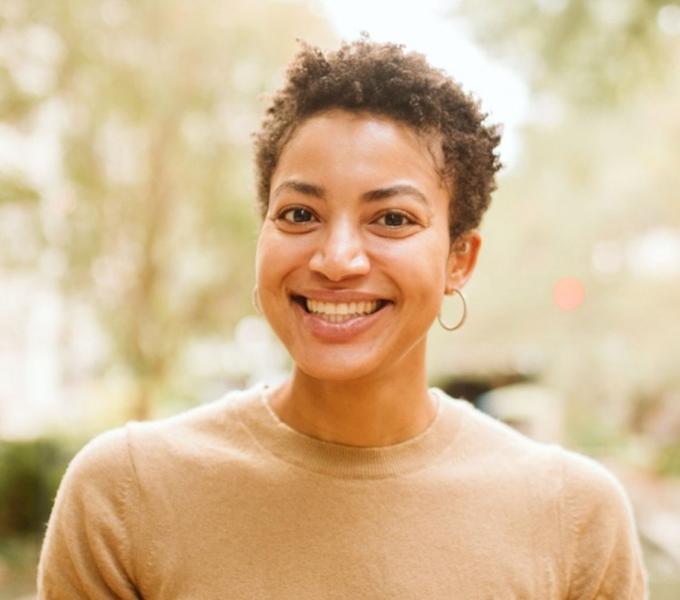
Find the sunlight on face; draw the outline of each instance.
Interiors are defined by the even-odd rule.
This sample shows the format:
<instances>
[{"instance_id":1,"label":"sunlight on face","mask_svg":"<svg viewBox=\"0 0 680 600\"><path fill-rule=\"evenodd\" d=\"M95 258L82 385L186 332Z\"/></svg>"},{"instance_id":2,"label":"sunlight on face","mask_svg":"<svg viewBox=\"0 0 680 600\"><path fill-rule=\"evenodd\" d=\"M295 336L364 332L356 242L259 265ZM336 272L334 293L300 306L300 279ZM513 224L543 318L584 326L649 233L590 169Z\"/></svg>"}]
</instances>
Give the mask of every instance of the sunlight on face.
<instances>
[{"instance_id":1,"label":"sunlight on face","mask_svg":"<svg viewBox=\"0 0 680 600\"><path fill-rule=\"evenodd\" d=\"M272 180L269 210L260 233L257 252L257 282L263 312L299 367L309 374L326 379L350 378L423 364L425 347L425 336L438 311L448 280L450 249L448 221L448 194L439 176L427 144L408 127L384 118L335 110L311 118L300 127L284 149Z\"/></svg>"}]
</instances>

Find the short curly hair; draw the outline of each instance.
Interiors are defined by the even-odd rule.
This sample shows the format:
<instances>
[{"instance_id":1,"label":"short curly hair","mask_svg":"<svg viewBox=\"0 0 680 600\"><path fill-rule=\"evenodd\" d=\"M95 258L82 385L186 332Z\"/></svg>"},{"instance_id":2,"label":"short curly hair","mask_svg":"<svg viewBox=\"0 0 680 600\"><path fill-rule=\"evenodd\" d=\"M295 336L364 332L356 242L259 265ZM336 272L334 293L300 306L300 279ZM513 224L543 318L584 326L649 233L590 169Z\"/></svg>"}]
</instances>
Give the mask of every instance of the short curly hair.
<instances>
[{"instance_id":1,"label":"short curly hair","mask_svg":"<svg viewBox=\"0 0 680 600\"><path fill-rule=\"evenodd\" d=\"M444 164L438 167L451 192L449 207L449 231L451 240L455 240L463 233L478 226L496 187L495 174L501 166L495 151L500 141L500 128L496 125L484 125L487 115L481 112L478 102L465 92L444 72L430 66L422 54L404 51L403 45L373 42L364 36L357 41L343 43L339 50L325 54L319 49L304 43L288 67L285 84L274 96L266 112L259 131L254 134L259 209L263 218L268 209L271 181L283 148L300 125L311 116L333 109L361 112L387 117L412 127L418 133L424 135L433 134L440 140Z\"/></svg>"}]
</instances>

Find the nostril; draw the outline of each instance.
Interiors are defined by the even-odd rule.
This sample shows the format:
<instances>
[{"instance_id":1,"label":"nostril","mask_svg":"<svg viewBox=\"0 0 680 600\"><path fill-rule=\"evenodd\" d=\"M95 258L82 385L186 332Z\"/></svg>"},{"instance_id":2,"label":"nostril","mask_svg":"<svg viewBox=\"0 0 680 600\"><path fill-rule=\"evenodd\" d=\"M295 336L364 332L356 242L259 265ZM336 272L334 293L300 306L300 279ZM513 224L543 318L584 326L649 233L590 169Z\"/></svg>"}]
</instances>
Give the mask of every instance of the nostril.
<instances>
[{"instance_id":1,"label":"nostril","mask_svg":"<svg viewBox=\"0 0 680 600\"><path fill-rule=\"evenodd\" d=\"M370 270L369 260L359 233L337 230L330 233L327 239L317 248L310 260L309 266L312 270L322 274L334 281L353 275L364 274Z\"/></svg>"},{"instance_id":2,"label":"nostril","mask_svg":"<svg viewBox=\"0 0 680 600\"><path fill-rule=\"evenodd\" d=\"M370 264L366 255L362 252L351 255L317 255L310 261L309 265L310 269L323 275L333 281L338 281L348 276L365 274L370 271Z\"/></svg>"}]
</instances>

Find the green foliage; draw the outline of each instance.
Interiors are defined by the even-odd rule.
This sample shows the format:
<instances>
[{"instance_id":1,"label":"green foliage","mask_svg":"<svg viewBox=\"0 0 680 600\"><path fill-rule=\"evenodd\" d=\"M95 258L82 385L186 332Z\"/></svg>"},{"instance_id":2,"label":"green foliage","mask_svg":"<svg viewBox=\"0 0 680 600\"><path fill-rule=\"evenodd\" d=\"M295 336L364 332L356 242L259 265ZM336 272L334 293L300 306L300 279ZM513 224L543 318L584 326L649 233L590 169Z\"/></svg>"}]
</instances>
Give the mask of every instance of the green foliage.
<instances>
[{"instance_id":1,"label":"green foliage","mask_svg":"<svg viewBox=\"0 0 680 600\"><path fill-rule=\"evenodd\" d=\"M569 446L583 452L588 455L596 457L601 456L615 456L625 448L627 440L623 432L613 423L604 421L591 414L584 414L579 417L573 418L569 426Z\"/></svg>"},{"instance_id":2,"label":"green foliage","mask_svg":"<svg viewBox=\"0 0 680 600\"><path fill-rule=\"evenodd\" d=\"M0 600L15 600L19 598L35 597L36 589L36 573L42 539L42 535L22 535L9 537L4 536L0 537Z\"/></svg>"},{"instance_id":3,"label":"green foliage","mask_svg":"<svg viewBox=\"0 0 680 600\"><path fill-rule=\"evenodd\" d=\"M0 205L12 203L29 204L35 204L39 199L39 195L36 189L27 182L25 178L19 174L11 173L0 173Z\"/></svg>"},{"instance_id":4,"label":"green foliage","mask_svg":"<svg viewBox=\"0 0 680 600\"><path fill-rule=\"evenodd\" d=\"M664 32L657 19L663 6L680 6L677 1L622 0L524 0L508 3L462 1L458 6L488 48L526 75L533 88L533 106L523 130L523 151L513 168L505 173L483 228L485 245L472 286L477 286L475 307L483 316L473 339L494 340L484 355L487 360L527 355L545 382L558 388L567 398L567 406L597 420L605 414L612 432L626 427L625 405L632 403L635 389L651 387L665 393L677 388L677 359L680 348L680 323L676 318L680 279L659 267L665 250L641 248L649 235L677 235L680 222L680 178L677 168L680 94L679 37ZM578 278L585 290L584 304L573 310L559 310L553 299L554 284L564 277ZM606 430L577 432L585 444L609 443ZM553 111L544 111L546 100Z\"/></svg>"},{"instance_id":5,"label":"green foliage","mask_svg":"<svg viewBox=\"0 0 680 600\"><path fill-rule=\"evenodd\" d=\"M680 443L676 443L674 444L668 444L661 448L659 452L657 464L657 469L659 473L665 476L670 477L680 478Z\"/></svg>"},{"instance_id":6,"label":"green foliage","mask_svg":"<svg viewBox=\"0 0 680 600\"><path fill-rule=\"evenodd\" d=\"M77 444L49 439L39 439L28 441L0 441L0 537L15 535L43 534L59 484L70 458L75 454Z\"/></svg>"},{"instance_id":7,"label":"green foliage","mask_svg":"<svg viewBox=\"0 0 680 600\"><path fill-rule=\"evenodd\" d=\"M302 3L199 0L193 1L80 0L46 3L41 0L25 0L2 12L1 44L10 49L0 55L0 117L18 133L41 129L55 143L57 160L49 181L36 186L36 218L28 220L16 238L42 240L44 250L65 265L58 282L66 299L94 307L111 348L110 362L138 382L131 416L144 419L151 414L154 393L181 371L182 352L195 336L229 330L249 306L257 225L251 170L250 133L257 125L262 107L257 95L274 88L300 34L312 31L311 42L330 38L326 25ZM31 192L8 180L0 184L0 212ZM36 266L25 261L4 260L20 268Z\"/></svg>"},{"instance_id":8,"label":"green foliage","mask_svg":"<svg viewBox=\"0 0 680 600\"><path fill-rule=\"evenodd\" d=\"M644 83L664 76L675 67L665 57L674 44L673 36L663 34L658 23L659 12L663 7L680 6L678 0L520 0L504 3L474 0L462 0L455 9L459 14L471 17L476 33L484 44L520 68L537 90L548 90L576 101L591 104L607 104L626 100L629 94L637 92Z\"/></svg>"}]
</instances>

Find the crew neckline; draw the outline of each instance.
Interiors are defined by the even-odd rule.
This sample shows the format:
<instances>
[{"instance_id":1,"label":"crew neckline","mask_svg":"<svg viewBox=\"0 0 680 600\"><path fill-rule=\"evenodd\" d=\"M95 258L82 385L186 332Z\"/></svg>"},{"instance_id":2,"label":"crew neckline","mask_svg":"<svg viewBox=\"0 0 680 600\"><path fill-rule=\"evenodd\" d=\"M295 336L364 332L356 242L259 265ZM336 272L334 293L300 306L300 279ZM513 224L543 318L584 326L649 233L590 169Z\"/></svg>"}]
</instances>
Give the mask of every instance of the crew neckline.
<instances>
[{"instance_id":1,"label":"crew neckline","mask_svg":"<svg viewBox=\"0 0 680 600\"><path fill-rule=\"evenodd\" d=\"M253 389L250 400L241 412L241 419L261 445L278 458L303 469L337 478L350 479L378 479L402 475L419 470L433 463L453 442L460 427L462 412L456 409L456 401L437 388L429 388L438 400L436 415L427 427L415 436L392 445L372 447L361 447L326 441L313 437L292 428L278 417L267 400L267 394L272 389L264 383Z\"/></svg>"}]
</instances>

